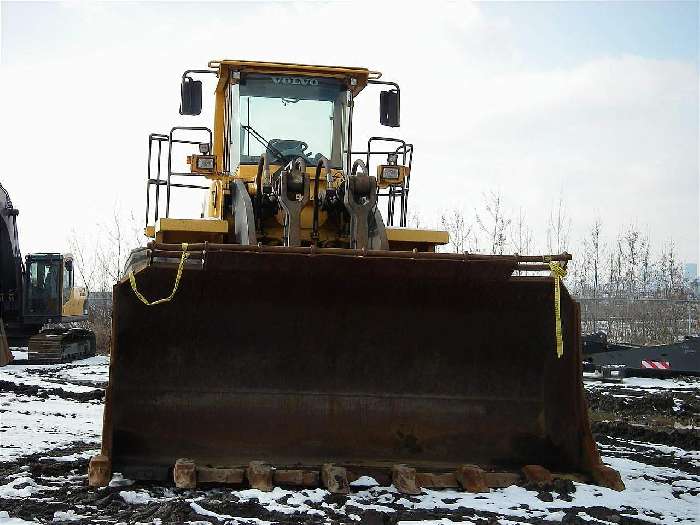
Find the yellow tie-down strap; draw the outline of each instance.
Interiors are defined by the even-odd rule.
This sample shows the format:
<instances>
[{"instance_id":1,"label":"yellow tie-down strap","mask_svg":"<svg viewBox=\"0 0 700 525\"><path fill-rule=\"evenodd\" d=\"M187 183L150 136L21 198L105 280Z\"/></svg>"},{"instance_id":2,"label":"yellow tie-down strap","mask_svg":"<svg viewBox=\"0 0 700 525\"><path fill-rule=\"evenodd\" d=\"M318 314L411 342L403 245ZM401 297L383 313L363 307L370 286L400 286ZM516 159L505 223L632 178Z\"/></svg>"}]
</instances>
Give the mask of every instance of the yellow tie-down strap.
<instances>
[{"instance_id":1,"label":"yellow tie-down strap","mask_svg":"<svg viewBox=\"0 0 700 525\"><path fill-rule=\"evenodd\" d=\"M554 302L555 324L556 347L557 357L561 358L563 354L563 339L561 321L560 290L560 280L565 277L566 273L565 269L561 265L554 261L549 261L549 265L554 282Z\"/></svg>"},{"instance_id":2,"label":"yellow tie-down strap","mask_svg":"<svg viewBox=\"0 0 700 525\"><path fill-rule=\"evenodd\" d=\"M151 306L169 302L174 296L178 288L182 273L185 261L189 255L187 251L188 243L182 243L182 256L178 268L173 288L169 296L150 302L138 291L135 277L132 270L129 274L129 278L132 289L137 297L147 306Z\"/></svg>"}]
</instances>

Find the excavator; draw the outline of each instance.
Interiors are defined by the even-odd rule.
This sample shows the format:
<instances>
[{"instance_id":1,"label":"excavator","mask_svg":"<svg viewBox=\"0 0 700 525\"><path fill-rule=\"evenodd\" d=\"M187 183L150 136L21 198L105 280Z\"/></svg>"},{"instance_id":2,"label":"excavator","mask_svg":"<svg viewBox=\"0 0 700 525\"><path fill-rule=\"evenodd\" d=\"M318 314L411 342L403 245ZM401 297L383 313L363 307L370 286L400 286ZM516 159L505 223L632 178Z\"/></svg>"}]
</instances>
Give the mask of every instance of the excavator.
<instances>
[{"instance_id":1,"label":"excavator","mask_svg":"<svg viewBox=\"0 0 700 525\"><path fill-rule=\"evenodd\" d=\"M452 487L477 492L524 482L545 485L560 477L624 489L619 473L603 464L592 436L582 384L579 307L561 282L570 255L489 255L440 251L450 240L447 232L406 226L414 145L400 138L374 135L361 143L353 134L354 107L379 94L379 124L393 129L400 126L400 86L365 68L217 59L205 69L184 71L181 82L180 115L201 115L203 82L213 83L213 126L180 126L148 136L145 233L152 241L131 253L123 276L113 288L113 340L100 455L92 457L87 474L91 486L106 486L115 471L130 479L172 482L181 489L219 482L271 491L274 486L323 487L332 493L348 493L352 481L365 474L406 494L418 494L423 488ZM202 196L206 202L199 217L184 217L184 210Z\"/></svg>"},{"instance_id":2,"label":"excavator","mask_svg":"<svg viewBox=\"0 0 700 525\"><path fill-rule=\"evenodd\" d=\"M0 323L6 339L0 346L5 349L10 346L28 347L27 361L31 364L47 364L64 362L95 355L96 350L95 337L93 331L75 326L79 322L87 320L87 290L75 285L73 257L69 254L51 253L28 254L23 261L19 247L17 223L18 209L14 207L6 189L0 183Z\"/></svg>"}]
</instances>

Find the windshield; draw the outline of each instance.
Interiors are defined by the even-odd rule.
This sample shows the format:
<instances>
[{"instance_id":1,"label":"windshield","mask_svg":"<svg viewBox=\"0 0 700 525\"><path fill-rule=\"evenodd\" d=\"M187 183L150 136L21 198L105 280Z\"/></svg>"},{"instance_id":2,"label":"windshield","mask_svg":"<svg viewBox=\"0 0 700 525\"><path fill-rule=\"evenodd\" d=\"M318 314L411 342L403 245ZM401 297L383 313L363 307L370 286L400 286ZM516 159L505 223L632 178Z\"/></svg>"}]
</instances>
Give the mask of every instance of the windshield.
<instances>
[{"instance_id":1,"label":"windshield","mask_svg":"<svg viewBox=\"0 0 700 525\"><path fill-rule=\"evenodd\" d=\"M321 155L329 159L334 167L340 167L342 163L342 150L344 145L347 93L340 80L321 78L257 75L249 75L239 84L239 119L232 119L232 125L239 121L238 138L234 129L231 134L233 140L239 139L240 162L244 164L256 164L261 154L267 150L271 162L279 164L288 162L300 156L306 159L308 164L315 165Z\"/></svg>"},{"instance_id":2,"label":"windshield","mask_svg":"<svg viewBox=\"0 0 700 525\"><path fill-rule=\"evenodd\" d=\"M60 260L44 259L34 260L29 263L29 286L27 292L27 313L37 315L60 315L60 293L59 289L61 265Z\"/></svg>"}]
</instances>

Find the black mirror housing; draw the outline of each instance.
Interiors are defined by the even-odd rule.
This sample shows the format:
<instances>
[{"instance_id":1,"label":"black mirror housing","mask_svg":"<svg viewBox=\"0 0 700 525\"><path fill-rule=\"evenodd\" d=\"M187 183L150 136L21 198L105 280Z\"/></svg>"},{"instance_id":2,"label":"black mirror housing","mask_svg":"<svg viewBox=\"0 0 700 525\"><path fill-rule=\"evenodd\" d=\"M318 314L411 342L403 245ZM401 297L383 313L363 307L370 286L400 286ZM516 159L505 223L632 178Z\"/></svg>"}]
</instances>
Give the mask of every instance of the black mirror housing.
<instances>
[{"instance_id":1,"label":"black mirror housing","mask_svg":"<svg viewBox=\"0 0 700 525\"><path fill-rule=\"evenodd\" d=\"M194 80L189 77L185 76L182 81L181 88L181 104L179 112L182 115L198 115L201 113L202 103L202 81Z\"/></svg>"},{"instance_id":2,"label":"black mirror housing","mask_svg":"<svg viewBox=\"0 0 700 525\"><path fill-rule=\"evenodd\" d=\"M394 127L399 127L400 123L400 92L397 90L390 90L380 92L380 124L385 126Z\"/></svg>"}]
</instances>

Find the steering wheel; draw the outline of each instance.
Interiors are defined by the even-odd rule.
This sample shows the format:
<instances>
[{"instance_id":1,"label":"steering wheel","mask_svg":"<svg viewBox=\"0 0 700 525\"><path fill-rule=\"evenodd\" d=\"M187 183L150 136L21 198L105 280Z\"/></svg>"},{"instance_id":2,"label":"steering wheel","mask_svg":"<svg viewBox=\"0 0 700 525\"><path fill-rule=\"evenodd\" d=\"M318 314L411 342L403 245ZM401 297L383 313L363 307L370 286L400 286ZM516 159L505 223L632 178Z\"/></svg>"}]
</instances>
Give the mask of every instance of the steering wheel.
<instances>
[{"instance_id":1,"label":"steering wheel","mask_svg":"<svg viewBox=\"0 0 700 525\"><path fill-rule=\"evenodd\" d=\"M309 157L311 152L307 152L309 145L303 141L292 139L271 139L268 144L276 150L279 150L285 157L290 156L302 156Z\"/></svg>"}]
</instances>

